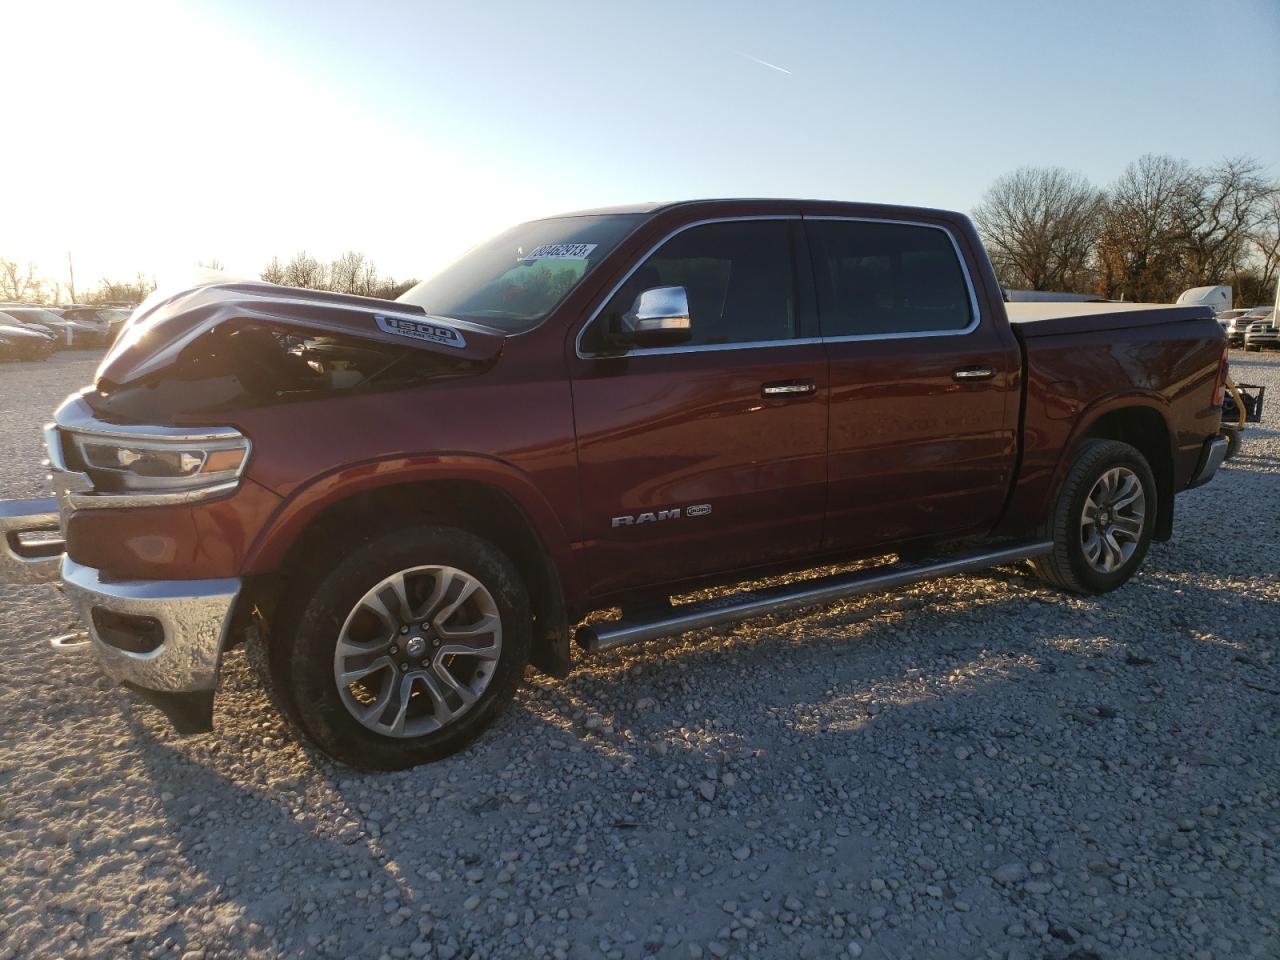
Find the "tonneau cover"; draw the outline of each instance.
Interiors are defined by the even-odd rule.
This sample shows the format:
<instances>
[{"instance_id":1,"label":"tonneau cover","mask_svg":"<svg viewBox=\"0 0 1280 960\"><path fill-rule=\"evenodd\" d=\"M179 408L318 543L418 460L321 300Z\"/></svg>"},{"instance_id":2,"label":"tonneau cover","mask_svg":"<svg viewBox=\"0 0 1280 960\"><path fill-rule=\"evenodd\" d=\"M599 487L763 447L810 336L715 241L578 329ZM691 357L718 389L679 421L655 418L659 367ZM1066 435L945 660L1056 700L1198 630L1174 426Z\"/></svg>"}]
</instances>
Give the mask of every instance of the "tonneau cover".
<instances>
[{"instance_id":1,"label":"tonneau cover","mask_svg":"<svg viewBox=\"0 0 1280 960\"><path fill-rule=\"evenodd\" d=\"M1022 338L1029 338L1152 326L1166 323L1214 319L1213 310L1206 306L1179 306L1163 304L1118 302L1092 303L1048 302L1005 303L1007 316L1015 333Z\"/></svg>"}]
</instances>

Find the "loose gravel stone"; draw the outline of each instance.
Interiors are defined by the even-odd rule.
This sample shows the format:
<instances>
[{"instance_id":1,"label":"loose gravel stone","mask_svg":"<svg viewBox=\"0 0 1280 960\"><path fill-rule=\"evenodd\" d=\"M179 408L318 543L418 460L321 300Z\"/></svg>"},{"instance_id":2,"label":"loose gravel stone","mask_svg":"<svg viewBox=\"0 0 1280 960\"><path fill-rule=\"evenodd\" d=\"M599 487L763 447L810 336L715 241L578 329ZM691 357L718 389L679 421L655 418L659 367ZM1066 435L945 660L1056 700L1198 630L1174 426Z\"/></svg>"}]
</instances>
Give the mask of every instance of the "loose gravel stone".
<instances>
[{"instance_id":1,"label":"loose gravel stone","mask_svg":"<svg viewBox=\"0 0 1280 960\"><path fill-rule=\"evenodd\" d=\"M1280 356L1232 353L1233 374L1272 393L1265 422L1246 431L1242 453L1209 485L1179 497L1174 541L1153 545L1143 571L1125 588L1104 597L1066 597L1012 567L656 642L580 663L567 681L533 677L495 728L463 754L424 768L378 776L335 767L293 741L259 687L242 648L227 652L212 735L179 738L153 709L105 680L86 657L49 651L47 640L78 628L68 602L51 586L0 586L0 957L278 959L669 957L1041 958L1278 957L1280 944L1280 498ZM44 364L0 364L0 495L38 496L42 483L40 426L63 396L90 380L98 356L63 351Z\"/></svg>"}]
</instances>

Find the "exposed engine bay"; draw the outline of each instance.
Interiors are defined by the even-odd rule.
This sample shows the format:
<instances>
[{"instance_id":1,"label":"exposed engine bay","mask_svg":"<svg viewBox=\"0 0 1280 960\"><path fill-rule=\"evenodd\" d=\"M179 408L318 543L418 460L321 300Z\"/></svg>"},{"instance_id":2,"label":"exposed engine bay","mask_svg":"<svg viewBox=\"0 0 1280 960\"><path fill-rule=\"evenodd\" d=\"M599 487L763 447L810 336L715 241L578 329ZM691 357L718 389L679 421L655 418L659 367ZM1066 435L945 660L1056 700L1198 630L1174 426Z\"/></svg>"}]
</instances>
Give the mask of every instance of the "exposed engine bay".
<instances>
[{"instance_id":1,"label":"exposed engine bay","mask_svg":"<svg viewBox=\"0 0 1280 960\"><path fill-rule=\"evenodd\" d=\"M465 376L487 365L482 361L354 336L324 332L263 320L230 320L213 327L188 344L161 370L123 385L101 375L96 393L88 398L100 417L125 422L163 423L176 416L217 412L321 398L336 394L397 389L435 379Z\"/></svg>"}]
</instances>

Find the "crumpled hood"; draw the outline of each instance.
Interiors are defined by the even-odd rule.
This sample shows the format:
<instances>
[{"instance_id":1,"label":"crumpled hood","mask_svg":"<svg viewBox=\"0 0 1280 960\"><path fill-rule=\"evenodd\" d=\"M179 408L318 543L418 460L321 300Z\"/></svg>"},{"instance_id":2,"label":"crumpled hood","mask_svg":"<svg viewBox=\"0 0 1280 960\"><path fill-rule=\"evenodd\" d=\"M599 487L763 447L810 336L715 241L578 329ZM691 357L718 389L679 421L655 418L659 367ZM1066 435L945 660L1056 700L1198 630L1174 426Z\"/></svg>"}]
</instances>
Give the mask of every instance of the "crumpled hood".
<instances>
[{"instance_id":1,"label":"crumpled hood","mask_svg":"<svg viewBox=\"0 0 1280 960\"><path fill-rule=\"evenodd\" d=\"M428 315L421 307L402 302L248 281L216 281L174 292L152 294L135 310L97 371L96 380L122 386L168 367L185 347L215 327L238 321L255 321L323 333L345 335L476 361L492 360L500 353L504 336L497 330L456 320Z\"/></svg>"}]
</instances>

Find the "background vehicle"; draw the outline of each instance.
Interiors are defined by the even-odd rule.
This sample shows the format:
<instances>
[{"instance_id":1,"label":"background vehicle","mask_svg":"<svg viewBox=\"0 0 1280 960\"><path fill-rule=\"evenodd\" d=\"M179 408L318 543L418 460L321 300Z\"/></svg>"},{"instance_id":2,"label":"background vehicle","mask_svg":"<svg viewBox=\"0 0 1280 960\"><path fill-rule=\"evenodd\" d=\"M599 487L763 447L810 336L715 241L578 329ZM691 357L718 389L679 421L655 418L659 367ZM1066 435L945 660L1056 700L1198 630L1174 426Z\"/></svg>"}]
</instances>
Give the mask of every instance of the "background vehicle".
<instances>
[{"instance_id":1,"label":"background vehicle","mask_svg":"<svg viewBox=\"0 0 1280 960\"><path fill-rule=\"evenodd\" d=\"M63 318L83 325L89 329L84 336L85 346L106 346L113 342L119 329L128 318L130 311L124 309L111 307L98 307L77 305L61 309Z\"/></svg>"},{"instance_id":2,"label":"background vehicle","mask_svg":"<svg viewBox=\"0 0 1280 960\"><path fill-rule=\"evenodd\" d=\"M1273 348L1280 347L1280 333L1277 329L1275 311L1271 308L1254 308L1236 323L1245 325L1244 343L1246 351L1257 352L1264 348Z\"/></svg>"},{"instance_id":3,"label":"background vehicle","mask_svg":"<svg viewBox=\"0 0 1280 960\"><path fill-rule=\"evenodd\" d=\"M1246 321L1241 320L1250 312L1249 308L1236 308L1218 313L1217 318L1231 346L1242 346L1244 341Z\"/></svg>"},{"instance_id":4,"label":"background vehicle","mask_svg":"<svg viewBox=\"0 0 1280 960\"><path fill-rule=\"evenodd\" d=\"M9 360L44 360L56 350L56 341L54 335L20 323L5 312L0 312L0 359Z\"/></svg>"},{"instance_id":5,"label":"background vehicle","mask_svg":"<svg viewBox=\"0 0 1280 960\"><path fill-rule=\"evenodd\" d=\"M1231 285L1213 285L1191 288L1180 294L1176 302L1179 305L1200 305L1209 306L1216 313L1232 309L1233 293Z\"/></svg>"},{"instance_id":6,"label":"background vehicle","mask_svg":"<svg viewBox=\"0 0 1280 960\"><path fill-rule=\"evenodd\" d=\"M569 670L571 626L593 611L620 608L622 617L583 624L575 639L586 652L997 564L1028 560L1046 581L1073 592L1105 593L1129 580L1152 542L1172 536L1174 494L1211 479L1228 447L1219 433L1227 346L1209 308L1106 303L1007 303L969 219L946 211L830 202L736 200L625 207L532 221L497 236L396 301L223 281L147 299L99 369L97 384L66 400L47 434L56 499L0 503L9 577L62 578L106 673L154 699L182 729L209 729L221 655L228 644L261 637L272 695L303 734L344 763L379 769L438 759L471 742L506 705L529 664L556 676ZM699 588L871 557L880 565L702 602L669 602ZM17 554L24 532L61 526L66 544Z\"/></svg>"},{"instance_id":7,"label":"background vehicle","mask_svg":"<svg viewBox=\"0 0 1280 960\"><path fill-rule=\"evenodd\" d=\"M17 305L5 305L2 310L21 324L41 328L54 334L60 345L71 346L88 346L98 334L93 327L61 316L53 310L41 307Z\"/></svg>"}]
</instances>

